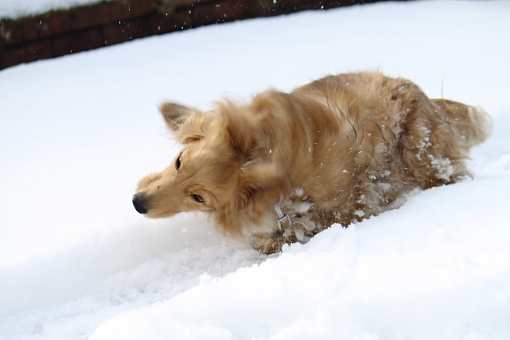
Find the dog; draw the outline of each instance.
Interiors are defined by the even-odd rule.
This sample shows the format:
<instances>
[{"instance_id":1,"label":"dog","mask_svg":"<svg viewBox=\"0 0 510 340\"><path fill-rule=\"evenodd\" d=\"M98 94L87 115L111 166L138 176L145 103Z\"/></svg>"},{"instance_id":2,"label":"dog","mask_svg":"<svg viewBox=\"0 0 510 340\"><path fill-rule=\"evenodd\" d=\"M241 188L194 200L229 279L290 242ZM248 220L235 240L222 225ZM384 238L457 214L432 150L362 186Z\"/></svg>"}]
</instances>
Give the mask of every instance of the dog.
<instances>
[{"instance_id":1,"label":"dog","mask_svg":"<svg viewBox=\"0 0 510 340\"><path fill-rule=\"evenodd\" d=\"M206 112L173 103L166 103L159 107L166 124L183 147L170 166L159 173L149 175L140 181L133 199L134 209L150 218L169 217L181 212L201 211L212 215L217 223L226 233L243 237L256 249L265 254L279 252L284 244L306 241L335 222L345 227L399 205L410 191L454 183L471 176L465 164L470 148L486 140L491 132L491 118L483 109L444 99L429 99L418 86L405 79L388 77L378 72L362 72L327 76L287 93L271 90L256 95L249 104L239 104L227 99L216 103L213 110Z\"/></svg>"}]
</instances>

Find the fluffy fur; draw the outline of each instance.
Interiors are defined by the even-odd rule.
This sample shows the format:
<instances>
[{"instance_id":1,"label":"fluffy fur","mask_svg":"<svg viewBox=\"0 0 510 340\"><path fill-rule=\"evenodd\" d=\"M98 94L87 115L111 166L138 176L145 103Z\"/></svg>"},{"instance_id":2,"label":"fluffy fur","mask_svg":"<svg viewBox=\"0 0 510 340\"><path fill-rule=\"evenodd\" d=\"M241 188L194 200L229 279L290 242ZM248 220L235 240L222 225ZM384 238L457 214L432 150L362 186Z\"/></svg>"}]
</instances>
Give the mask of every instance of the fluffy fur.
<instances>
[{"instance_id":1,"label":"fluffy fur","mask_svg":"<svg viewBox=\"0 0 510 340\"><path fill-rule=\"evenodd\" d=\"M415 188L425 189L458 181L470 176L464 161L471 147L484 141L490 135L490 118L482 109L443 99L430 99L413 83L405 79L393 79L376 72L364 72L325 77L287 93L271 90L258 94L249 105L241 105L228 101L218 102L210 113L171 103L162 104L160 110L169 128L184 147L171 165L160 173L150 175L141 180L133 200L136 209L150 218L168 217L184 211L203 211L211 214L224 231L233 235L247 236L254 247L264 253L278 252L285 243L304 242L333 223L339 223L343 226L368 218L396 205L401 197ZM274 206L283 197L281 210L291 218L279 228Z\"/></svg>"}]
</instances>

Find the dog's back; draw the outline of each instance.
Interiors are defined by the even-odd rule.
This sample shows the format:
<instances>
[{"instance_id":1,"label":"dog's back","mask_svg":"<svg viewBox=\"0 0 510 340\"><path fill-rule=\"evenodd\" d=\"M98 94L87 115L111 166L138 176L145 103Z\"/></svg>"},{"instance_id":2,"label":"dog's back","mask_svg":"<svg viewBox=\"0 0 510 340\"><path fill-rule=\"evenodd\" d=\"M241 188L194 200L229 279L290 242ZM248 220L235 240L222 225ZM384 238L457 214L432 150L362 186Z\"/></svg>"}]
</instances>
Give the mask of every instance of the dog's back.
<instances>
[{"instance_id":1,"label":"dog's back","mask_svg":"<svg viewBox=\"0 0 510 340\"><path fill-rule=\"evenodd\" d=\"M485 141L492 131L492 123L489 116L483 109L448 100L440 99L431 100L413 83L405 79L387 77L378 72L372 73L367 72L325 77L295 90L294 93L314 99L326 105L342 122L346 133L351 128L360 145L360 150L379 163L400 161L422 188L427 188L443 184L453 183L469 175L463 161L468 155L470 148ZM379 145L376 143L386 144L387 148ZM374 136L378 136L379 140L374 140Z\"/></svg>"}]
</instances>

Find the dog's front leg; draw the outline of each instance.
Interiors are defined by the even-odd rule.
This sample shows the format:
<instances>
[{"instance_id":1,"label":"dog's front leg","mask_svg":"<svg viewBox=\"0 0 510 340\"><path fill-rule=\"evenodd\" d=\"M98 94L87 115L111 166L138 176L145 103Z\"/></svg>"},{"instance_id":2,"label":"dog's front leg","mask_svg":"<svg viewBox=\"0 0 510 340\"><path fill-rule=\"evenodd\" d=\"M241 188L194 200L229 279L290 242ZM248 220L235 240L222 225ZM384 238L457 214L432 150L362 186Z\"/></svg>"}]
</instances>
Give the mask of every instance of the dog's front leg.
<instances>
[{"instance_id":1,"label":"dog's front leg","mask_svg":"<svg viewBox=\"0 0 510 340\"><path fill-rule=\"evenodd\" d=\"M251 235L250 243L254 249L264 254L271 254L281 252L282 248L284 244L288 244L295 243L299 241L291 227L285 230L278 230L272 233L255 233Z\"/></svg>"}]
</instances>

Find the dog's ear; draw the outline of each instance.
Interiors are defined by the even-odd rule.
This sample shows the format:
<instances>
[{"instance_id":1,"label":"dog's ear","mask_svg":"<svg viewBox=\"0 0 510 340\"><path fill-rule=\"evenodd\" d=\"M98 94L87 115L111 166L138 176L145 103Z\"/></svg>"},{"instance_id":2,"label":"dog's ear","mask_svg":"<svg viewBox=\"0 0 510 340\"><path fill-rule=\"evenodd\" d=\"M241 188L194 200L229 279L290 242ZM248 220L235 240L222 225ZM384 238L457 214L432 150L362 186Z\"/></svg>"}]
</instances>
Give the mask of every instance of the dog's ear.
<instances>
[{"instance_id":1,"label":"dog's ear","mask_svg":"<svg viewBox=\"0 0 510 340\"><path fill-rule=\"evenodd\" d=\"M234 149L244 155L248 155L252 149L256 148L257 141L259 141L260 129L256 127L258 126L257 119L249 107L243 106L238 106L230 102L226 101L227 102L217 103L217 109L222 119L227 133L227 137Z\"/></svg>"},{"instance_id":2,"label":"dog's ear","mask_svg":"<svg viewBox=\"0 0 510 340\"><path fill-rule=\"evenodd\" d=\"M174 103L165 103L161 105L159 109L169 129L172 131L179 142L185 144L195 140L199 140L205 137L207 127L211 117L201 111Z\"/></svg>"},{"instance_id":3,"label":"dog's ear","mask_svg":"<svg viewBox=\"0 0 510 340\"><path fill-rule=\"evenodd\" d=\"M196 110L179 104L166 102L162 104L159 108L160 111L169 129L174 132L177 132L181 127Z\"/></svg>"}]
</instances>

